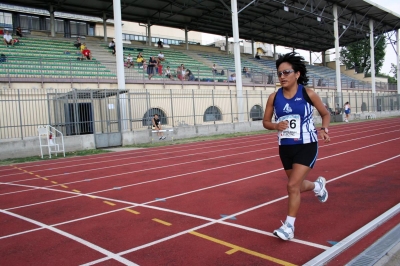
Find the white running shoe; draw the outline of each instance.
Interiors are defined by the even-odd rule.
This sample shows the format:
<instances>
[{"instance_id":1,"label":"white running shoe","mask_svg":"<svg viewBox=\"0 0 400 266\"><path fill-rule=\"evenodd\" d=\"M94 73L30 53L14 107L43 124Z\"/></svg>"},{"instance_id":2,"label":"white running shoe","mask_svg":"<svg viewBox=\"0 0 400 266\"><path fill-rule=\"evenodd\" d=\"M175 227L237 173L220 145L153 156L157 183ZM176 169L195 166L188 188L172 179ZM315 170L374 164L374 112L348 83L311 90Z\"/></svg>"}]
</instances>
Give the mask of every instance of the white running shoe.
<instances>
[{"instance_id":1,"label":"white running shoe","mask_svg":"<svg viewBox=\"0 0 400 266\"><path fill-rule=\"evenodd\" d=\"M294 230L295 228L289 223L287 222L283 223L282 221L282 225L279 229L275 230L274 230L273 234L283 240L289 240L293 238L294 238Z\"/></svg>"},{"instance_id":2,"label":"white running shoe","mask_svg":"<svg viewBox=\"0 0 400 266\"><path fill-rule=\"evenodd\" d=\"M328 192L326 188L326 180L325 178L320 176L320 178L319 176L315 182L318 182L320 184L321 188L321 189L316 195L319 201L322 202L322 203L327 201L328 197Z\"/></svg>"},{"instance_id":3,"label":"white running shoe","mask_svg":"<svg viewBox=\"0 0 400 266\"><path fill-rule=\"evenodd\" d=\"M164 136L162 136L161 139L164 140L167 138Z\"/></svg>"}]
</instances>

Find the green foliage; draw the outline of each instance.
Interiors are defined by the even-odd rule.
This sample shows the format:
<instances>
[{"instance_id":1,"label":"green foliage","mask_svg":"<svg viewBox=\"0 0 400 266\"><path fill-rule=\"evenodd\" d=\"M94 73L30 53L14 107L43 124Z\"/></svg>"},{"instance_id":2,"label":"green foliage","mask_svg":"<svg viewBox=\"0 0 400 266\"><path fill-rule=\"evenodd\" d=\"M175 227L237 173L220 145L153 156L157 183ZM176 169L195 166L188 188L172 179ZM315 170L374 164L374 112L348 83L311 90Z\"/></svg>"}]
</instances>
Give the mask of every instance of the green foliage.
<instances>
[{"instance_id":1,"label":"green foliage","mask_svg":"<svg viewBox=\"0 0 400 266\"><path fill-rule=\"evenodd\" d=\"M392 79L395 81L392 83L397 83L397 66L395 64L391 63L391 68L390 73L394 74L393 75Z\"/></svg>"},{"instance_id":2,"label":"green foliage","mask_svg":"<svg viewBox=\"0 0 400 266\"><path fill-rule=\"evenodd\" d=\"M358 73L370 73L371 66L370 47L370 43L369 39L365 39L360 41L352 43L342 48L340 52L341 62L349 69L359 68ZM379 74L384 62L386 44L386 40L385 36L381 35L382 36L376 36L374 41L375 45L374 51L375 55L375 72Z\"/></svg>"}]
</instances>

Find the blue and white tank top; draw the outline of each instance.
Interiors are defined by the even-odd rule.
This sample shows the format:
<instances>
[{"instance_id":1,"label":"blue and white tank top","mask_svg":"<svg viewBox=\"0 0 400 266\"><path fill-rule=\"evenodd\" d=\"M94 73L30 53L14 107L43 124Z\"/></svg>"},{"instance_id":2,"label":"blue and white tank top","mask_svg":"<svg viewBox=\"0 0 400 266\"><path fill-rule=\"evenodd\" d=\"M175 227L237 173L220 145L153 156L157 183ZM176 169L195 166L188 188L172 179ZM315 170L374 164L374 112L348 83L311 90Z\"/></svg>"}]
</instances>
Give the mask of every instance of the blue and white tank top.
<instances>
[{"instance_id":1,"label":"blue and white tank top","mask_svg":"<svg viewBox=\"0 0 400 266\"><path fill-rule=\"evenodd\" d=\"M318 141L317 133L315 127L313 120L313 105L303 85L298 85L297 91L293 98L290 99L286 99L283 94L283 90L281 87L277 92L274 101L274 117L276 122L287 120L289 124L288 128L283 131L278 131L278 135L279 145L289 145L304 144Z\"/></svg>"}]
</instances>

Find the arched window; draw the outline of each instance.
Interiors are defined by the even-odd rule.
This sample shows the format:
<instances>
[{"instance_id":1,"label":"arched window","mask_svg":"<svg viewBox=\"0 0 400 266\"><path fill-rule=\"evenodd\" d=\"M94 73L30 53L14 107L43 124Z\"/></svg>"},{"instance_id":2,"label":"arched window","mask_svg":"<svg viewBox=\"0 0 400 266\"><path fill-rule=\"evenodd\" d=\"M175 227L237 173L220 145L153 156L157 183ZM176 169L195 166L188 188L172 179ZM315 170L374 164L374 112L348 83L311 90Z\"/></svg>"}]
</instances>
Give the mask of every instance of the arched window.
<instances>
[{"instance_id":1,"label":"arched window","mask_svg":"<svg viewBox=\"0 0 400 266\"><path fill-rule=\"evenodd\" d=\"M221 112L218 107L214 106L209 106L211 107L207 108L204 114L203 121L206 122L213 121L217 121L222 120L222 116Z\"/></svg>"},{"instance_id":2,"label":"arched window","mask_svg":"<svg viewBox=\"0 0 400 266\"><path fill-rule=\"evenodd\" d=\"M253 121L260 120L263 118L263 108L259 105L255 105L251 108L250 113L250 117Z\"/></svg>"},{"instance_id":3,"label":"arched window","mask_svg":"<svg viewBox=\"0 0 400 266\"><path fill-rule=\"evenodd\" d=\"M144 126L151 126L152 124L152 119L154 115L154 114L158 114L161 124L163 125L167 124L167 118L165 112L163 111L159 108L152 108L148 110L143 117L142 124Z\"/></svg>"}]
</instances>

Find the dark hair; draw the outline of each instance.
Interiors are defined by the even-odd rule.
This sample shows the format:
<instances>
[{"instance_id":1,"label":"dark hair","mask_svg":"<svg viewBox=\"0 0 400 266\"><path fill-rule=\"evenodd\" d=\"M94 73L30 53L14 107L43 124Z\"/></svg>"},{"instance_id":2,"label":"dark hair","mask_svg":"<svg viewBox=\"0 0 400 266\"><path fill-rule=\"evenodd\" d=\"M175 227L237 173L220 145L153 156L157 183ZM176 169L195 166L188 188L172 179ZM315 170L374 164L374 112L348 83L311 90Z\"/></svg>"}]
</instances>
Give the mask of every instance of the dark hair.
<instances>
[{"instance_id":1,"label":"dark hair","mask_svg":"<svg viewBox=\"0 0 400 266\"><path fill-rule=\"evenodd\" d=\"M307 74L307 70L304 61L304 57L301 56L294 52L293 52L282 55L280 55L278 59L276 61L276 69L278 69L280 65L281 64L285 62L286 62L292 65L293 70L296 72L300 72L300 75L297 81L298 84L307 85L309 79L308 78L306 74Z\"/></svg>"},{"instance_id":2,"label":"dark hair","mask_svg":"<svg viewBox=\"0 0 400 266\"><path fill-rule=\"evenodd\" d=\"M152 116L157 116L155 115L159 116L157 113Z\"/></svg>"}]
</instances>

